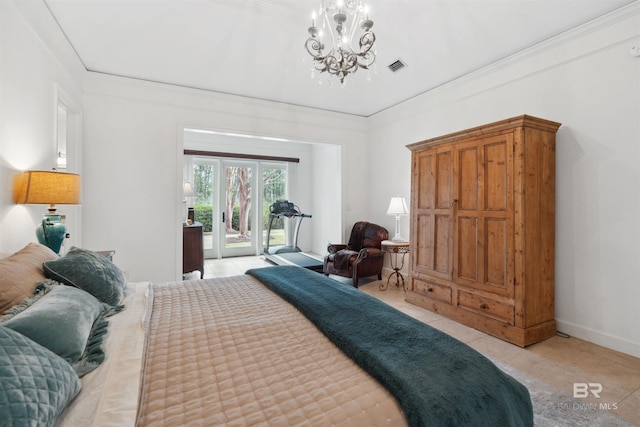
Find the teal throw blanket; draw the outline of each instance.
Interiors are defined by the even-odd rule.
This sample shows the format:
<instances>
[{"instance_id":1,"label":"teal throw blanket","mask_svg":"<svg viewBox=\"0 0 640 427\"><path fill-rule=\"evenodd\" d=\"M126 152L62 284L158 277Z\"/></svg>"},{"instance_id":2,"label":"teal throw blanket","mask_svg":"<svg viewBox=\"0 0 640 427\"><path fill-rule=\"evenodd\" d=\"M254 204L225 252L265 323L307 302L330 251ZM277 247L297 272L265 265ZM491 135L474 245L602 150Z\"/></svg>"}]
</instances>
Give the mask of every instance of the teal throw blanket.
<instances>
[{"instance_id":1,"label":"teal throw blanket","mask_svg":"<svg viewBox=\"0 0 640 427\"><path fill-rule=\"evenodd\" d=\"M383 385L396 398L403 410L410 426L533 426L533 414L531 401L527 388L499 369L488 359L467 345L437 330L352 287L306 269L294 266L274 266L249 270L247 274L254 276L268 288L296 307L346 354Z\"/></svg>"}]
</instances>

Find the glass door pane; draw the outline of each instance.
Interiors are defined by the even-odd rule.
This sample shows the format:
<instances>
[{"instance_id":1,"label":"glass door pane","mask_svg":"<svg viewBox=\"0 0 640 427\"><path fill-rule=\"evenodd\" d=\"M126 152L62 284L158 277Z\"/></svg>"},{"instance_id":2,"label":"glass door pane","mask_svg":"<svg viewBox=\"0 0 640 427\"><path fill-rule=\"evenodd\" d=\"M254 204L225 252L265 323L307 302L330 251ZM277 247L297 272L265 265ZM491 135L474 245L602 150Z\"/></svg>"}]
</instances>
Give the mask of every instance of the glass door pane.
<instances>
[{"instance_id":1,"label":"glass door pane","mask_svg":"<svg viewBox=\"0 0 640 427\"><path fill-rule=\"evenodd\" d=\"M218 250L219 246L217 236L219 230L212 225L218 223L218 216L215 214L221 210L217 207L219 203L220 186L217 174L217 169L219 165L217 161L209 158L194 158L193 163L193 186L197 197L194 202L194 217L195 221L203 224L203 235L204 257L208 259L218 257Z\"/></svg>"},{"instance_id":2,"label":"glass door pane","mask_svg":"<svg viewBox=\"0 0 640 427\"><path fill-rule=\"evenodd\" d=\"M224 244L222 256L234 256L251 255L257 253L254 226L252 199L254 172L255 168L253 164L228 161L224 162L223 175L225 182L225 197L223 206L222 221Z\"/></svg>"},{"instance_id":3,"label":"glass door pane","mask_svg":"<svg viewBox=\"0 0 640 427\"><path fill-rule=\"evenodd\" d=\"M286 194L287 172L286 165L264 164L262 168L263 205L262 214L262 226L263 224L262 236L263 248L266 248L285 244L284 218L274 218L272 222L269 216L270 206L277 200L286 199ZM271 223L271 229L268 237L268 228Z\"/></svg>"}]
</instances>

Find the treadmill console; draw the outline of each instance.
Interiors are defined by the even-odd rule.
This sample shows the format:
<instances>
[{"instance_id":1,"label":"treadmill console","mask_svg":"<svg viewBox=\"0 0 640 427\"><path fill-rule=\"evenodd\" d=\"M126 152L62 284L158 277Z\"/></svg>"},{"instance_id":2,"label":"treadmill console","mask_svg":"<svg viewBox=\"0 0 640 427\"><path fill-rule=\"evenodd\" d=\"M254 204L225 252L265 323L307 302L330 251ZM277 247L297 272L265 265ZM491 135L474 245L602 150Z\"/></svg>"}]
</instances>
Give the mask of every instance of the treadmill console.
<instances>
[{"instance_id":1,"label":"treadmill console","mask_svg":"<svg viewBox=\"0 0 640 427\"><path fill-rule=\"evenodd\" d=\"M295 207L294 203L290 202L286 200L278 200L270 206L270 213L274 215L283 215L281 214L288 215L286 214L293 215L299 213Z\"/></svg>"}]
</instances>

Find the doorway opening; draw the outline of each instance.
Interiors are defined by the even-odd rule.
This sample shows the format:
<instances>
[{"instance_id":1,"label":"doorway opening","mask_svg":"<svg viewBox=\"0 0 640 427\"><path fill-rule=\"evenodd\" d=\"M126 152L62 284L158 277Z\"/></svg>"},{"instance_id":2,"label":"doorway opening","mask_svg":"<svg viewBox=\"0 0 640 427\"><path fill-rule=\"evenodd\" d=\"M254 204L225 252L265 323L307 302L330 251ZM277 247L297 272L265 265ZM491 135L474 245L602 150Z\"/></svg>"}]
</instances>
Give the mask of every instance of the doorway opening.
<instances>
[{"instance_id":1,"label":"doorway opening","mask_svg":"<svg viewBox=\"0 0 640 427\"><path fill-rule=\"evenodd\" d=\"M203 223L206 230L205 241L205 258L219 258L244 254L262 256L266 243L266 230L268 226L268 207L280 199L293 200L303 212L313 214L313 219L304 222L300 229L298 246L306 253L323 254L326 248L323 242L342 239L342 215L334 215L342 211L341 179L342 167L340 145L206 129L188 127L183 129L183 142L180 146L182 180L192 183L195 189L193 159L208 160L199 167L208 168L207 180L211 185L200 197L187 199L188 206L195 209L197 205L205 205L211 222ZM231 214L231 229L240 232L239 225L241 204L239 198L237 208L227 212L225 195L226 161L232 166L242 167L248 163L251 168L251 197L246 226L247 233L239 237L250 239L246 249L226 247L226 222ZM285 244L285 224L274 224L270 245ZM248 242L234 242L242 245ZM225 215L223 224L222 211Z\"/></svg>"}]
</instances>

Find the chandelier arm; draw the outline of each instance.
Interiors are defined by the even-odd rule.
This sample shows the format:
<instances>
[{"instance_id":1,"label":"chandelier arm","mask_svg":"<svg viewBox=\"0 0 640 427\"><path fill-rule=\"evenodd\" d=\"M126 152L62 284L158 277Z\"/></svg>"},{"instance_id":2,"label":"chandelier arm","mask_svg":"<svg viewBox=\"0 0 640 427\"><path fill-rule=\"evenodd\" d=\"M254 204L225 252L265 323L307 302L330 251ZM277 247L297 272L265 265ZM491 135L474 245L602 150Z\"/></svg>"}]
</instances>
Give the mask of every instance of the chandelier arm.
<instances>
[{"instance_id":1,"label":"chandelier arm","mask_svg":"<svg viewBox=\"0 0 640 427\"><path fill-rule=\"evenodd\" d=\"M343 70L351 70L352 68L356 68L357 70L358 60L358 55L352 52L345 57L344 63Z\"/></svg>"},{"instance_id":2,"label":"chandelier arm","mask_svg":"<svg viewBox=\"0 0 640 427\"><path fill-rule=\"evenodd\" d=\"M313 37L309 37L305 43L305 48L310 55L315 59L321 59L324 57L322 53L323 48L323 44L317 39Z\"/></svg>"},{"instance_id":3,"label":"chandelier arm","mask_svg":"<svg viewBox=\"0 0 640 427\"><path fill-rule=\"evenodd\" d=\"M340 63L342 62L342 58L341 58L337 56L332 52L331 54L326 56L324 62L326 66L328 72L331 74L337 75L341 70ZM340 55L339 51L337 55Z\"/></svg>"},{"instance_id":4,"label":"chandelier arm","mask_svg":"<svg viewBox=\"0 0 640 427\"><path fill-rule=\"evenodd\" d=\"M365 69L369 69L369 68L375 61L376 57L374 53L370 51L365 54L366 55L360 56L358 58L358 66Z\"/></svg>"},{"instance_id":5,"label":"chandelier arm","mask_svg":"<svg viewBox=\"0 0 640 427\"><path fill-rule=\"evenodd\" d=\"M318 71L323 72L327 70L327 68L326 63L322 60L318 59L314 59L313 64L315 70Z\"/></svg>"},{"instance_id":6,"label":"chandelier arm","mask_svg":"<svg viewBox=\"0 0 640 427\"><path fill-rule=\"evenodd\" d=\"M364 55L368 53L374 45L376 38L374 33L370 31L368 31L363 34L360 39L359 44L360 50L359 55Z\"/></svg>"}]
</instances>

